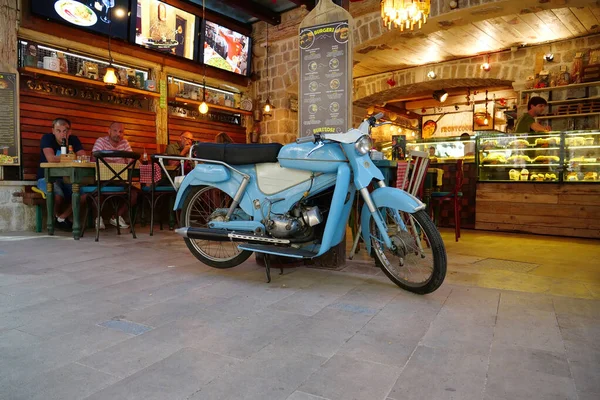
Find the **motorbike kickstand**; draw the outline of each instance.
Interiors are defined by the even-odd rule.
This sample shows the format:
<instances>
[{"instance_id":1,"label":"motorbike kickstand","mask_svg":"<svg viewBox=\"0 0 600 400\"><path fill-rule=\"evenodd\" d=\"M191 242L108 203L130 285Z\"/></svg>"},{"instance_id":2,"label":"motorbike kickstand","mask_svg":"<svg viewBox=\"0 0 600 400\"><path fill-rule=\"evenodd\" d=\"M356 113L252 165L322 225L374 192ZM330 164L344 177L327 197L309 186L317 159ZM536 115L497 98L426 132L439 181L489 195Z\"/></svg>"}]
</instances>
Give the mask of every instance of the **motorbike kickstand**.
<instances>
[{"instance_id":1,"label":"motorbike kickstand","mask_svg":"<svg viewBox=\"0 0 600 400\"><path fill-rule=\"evenodd\" d=\"M268 254L265 254L264 256L265 266L265 270L267 279L267 283L269 283L271 282L270 269L270 258Z\"/></svg>"}]
</instances>

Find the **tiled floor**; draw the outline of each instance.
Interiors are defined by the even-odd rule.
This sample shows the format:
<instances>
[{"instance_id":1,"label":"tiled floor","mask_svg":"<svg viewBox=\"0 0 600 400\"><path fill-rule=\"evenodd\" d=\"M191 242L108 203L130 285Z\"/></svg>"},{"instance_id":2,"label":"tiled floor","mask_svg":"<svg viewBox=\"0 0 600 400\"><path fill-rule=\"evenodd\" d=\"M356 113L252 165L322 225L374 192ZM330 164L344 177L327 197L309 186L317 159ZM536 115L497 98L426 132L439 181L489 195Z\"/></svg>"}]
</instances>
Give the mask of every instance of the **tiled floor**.
<instances>
[{"instance_id":1,"label":"tiled floor","mask_svg":"<svg viewBox=\"0 0 600 400\"><path fill-rule=\"evenodd\" d=\"M339 271L304 268L287 268L282 276L274 269L272 282L266 285L262 268L252 259L234 269L218 270L200 264L188 252L180 238L166 230L150 238L145 231L137 239L104 231L98 244L89 236L77 242L66 236L47 237L24 233L0 236L0 400L27 399L261 399L318 400L357 399L483 399L487 400L540 399L600 399L600 241L466 231L458 244L453 241L453 232L444 232L449 259L448 278L439 290L429 296L417 296L400 290L362 255Z\"/></svg>"}]
</instances>

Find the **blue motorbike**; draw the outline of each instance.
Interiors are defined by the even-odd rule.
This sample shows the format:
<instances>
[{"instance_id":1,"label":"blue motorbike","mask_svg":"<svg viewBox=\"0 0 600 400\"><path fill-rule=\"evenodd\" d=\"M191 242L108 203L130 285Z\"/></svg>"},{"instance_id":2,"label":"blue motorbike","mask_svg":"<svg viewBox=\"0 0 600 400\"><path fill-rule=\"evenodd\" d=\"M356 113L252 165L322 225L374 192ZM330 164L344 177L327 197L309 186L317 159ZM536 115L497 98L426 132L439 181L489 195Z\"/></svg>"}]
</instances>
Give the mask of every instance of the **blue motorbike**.
<instances>
[{"instance_id":1,"label":"blue motorbike","mask_svg":"<svg viewBox=\"0 0 600 400\"><path fill-rule=\"evenodd\" d=\"M264 253L269 282L269 255L306 259L317 258L344 240L346 228L357 190L364 201L360 216L361 234L368 252L383 271L395 284L409 291L421 294L432 293L442 284L446 273L446 255L442 238L427 214L423 203L403 190L386 187L382 173L368 156L372 145L370 130L383 115L379 114L364 121L360 126L345 133L326 133L300 138L294 143L283 146L279 144L225 144L203 143L195 145L193 160L198 163L180 184L174 208L181 211L181 228L176 232L183 236L188 248L202 262L215 268L229 268L241 264L253 253Z\"/></svg>"}]
</instances>

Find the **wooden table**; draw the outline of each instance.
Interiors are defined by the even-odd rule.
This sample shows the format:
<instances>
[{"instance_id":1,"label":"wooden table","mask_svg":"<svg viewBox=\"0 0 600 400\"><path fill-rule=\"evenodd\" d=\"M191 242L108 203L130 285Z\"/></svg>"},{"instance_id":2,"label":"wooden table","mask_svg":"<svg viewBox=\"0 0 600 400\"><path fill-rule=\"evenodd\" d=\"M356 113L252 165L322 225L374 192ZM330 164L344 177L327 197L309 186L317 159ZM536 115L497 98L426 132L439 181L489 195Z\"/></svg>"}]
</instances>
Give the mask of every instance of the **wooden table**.
<instances>
[{"instance_id":1,"label":"wooden table","mask_svg":"<svg viewBox=\"0 0 600 400\"><path fill-rule=\"evenodd\" d=\"M81 195L80 191L81 185L93 184L95 182L96 170L96 162L86 162L84 163L73 161L68 162L48 163L41 163L40 167L45 169L45 178L47 186L47 208L48 212L47 225L49 235L54 235L54 202L53 183L59 179L63 179L65 183L72 184L73 233L74 240L79 240L81 235L80 212L80 203ZM165 166L167 170L175 170L178 166ZM139 164L135 167L139 172Z\"/></svg>"},{"instance_id":2,"label":"wooden table","mask_svg":"<svg viewBox=\"0 0 600 400\"><path fill-rule=\"evenodd\" d=\"M92 184L95 180L96 164L92 162L83 163L70 161L71 162L45 163L41 163L40 167L45 169L45 178L47 186L47 208L48 212L47 225L49 235L54 235L54 202L53 183L59 179L63 179L65 183L72 183L72 189L73 227L73 238L78 241L81 235L80 214L80 184Z\"/></svg>"}]
</instances>

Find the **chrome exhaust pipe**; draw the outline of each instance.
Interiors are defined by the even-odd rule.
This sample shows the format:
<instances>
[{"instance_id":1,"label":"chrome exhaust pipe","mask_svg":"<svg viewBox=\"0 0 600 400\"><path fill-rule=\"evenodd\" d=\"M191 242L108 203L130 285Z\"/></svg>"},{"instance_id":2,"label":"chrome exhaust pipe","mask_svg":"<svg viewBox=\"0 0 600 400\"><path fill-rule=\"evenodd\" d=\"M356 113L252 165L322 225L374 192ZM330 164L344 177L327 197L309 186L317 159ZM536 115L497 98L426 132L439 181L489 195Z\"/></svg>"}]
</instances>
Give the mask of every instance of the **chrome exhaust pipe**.
<instances>
[{"instance_id":1,"label":"chrome exhaust pipe","mask_svg":"<svg viewBox=\"0 0 600 400\"><path fill-rule=\"evenodd\" d=\"M185 238L205 240L218 241L230 241L239 242L260 243L283 244L291 244L290 240L286 239L280 239L255 235L253 232L231 232L226 230L220 229L197 228L193 227L183 227L175 230L176 233Z\"/></svg>"}]
</instances>

